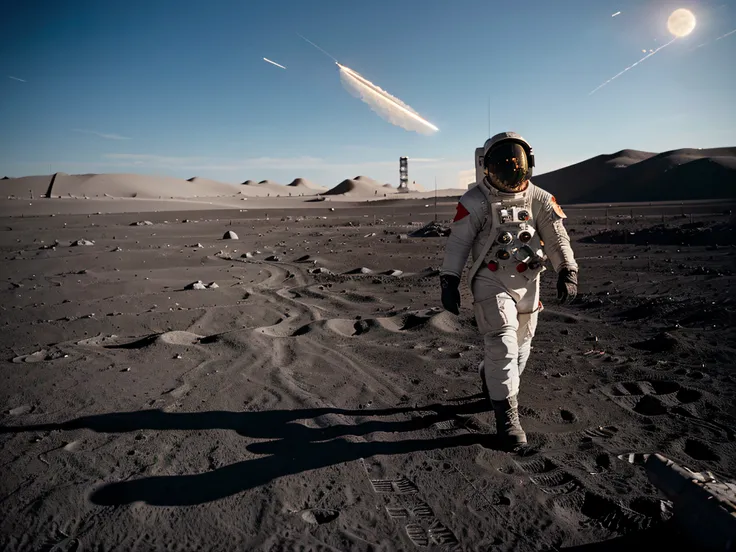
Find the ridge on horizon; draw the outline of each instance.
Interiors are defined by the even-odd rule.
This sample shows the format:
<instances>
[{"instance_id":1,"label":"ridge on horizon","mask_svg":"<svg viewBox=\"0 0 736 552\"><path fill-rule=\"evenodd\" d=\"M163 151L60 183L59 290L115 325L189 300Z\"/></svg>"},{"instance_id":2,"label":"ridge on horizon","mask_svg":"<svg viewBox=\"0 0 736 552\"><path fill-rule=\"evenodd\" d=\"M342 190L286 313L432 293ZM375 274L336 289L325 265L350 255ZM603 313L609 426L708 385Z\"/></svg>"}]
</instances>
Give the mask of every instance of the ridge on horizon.
<instances>
[{"instance_id":1,"label":"ridge on horizon","mask_svg":"<svg viewBox=\"0 0 736 552\"><path fill-rule=\"evenodd\" d=\"M704 149L685 148L657 153L628 149L600 155L533 177L532 182L553 193L561 203L617 202L733 198L736 193L736 146ZM299 191L299 195L329 195L373 196L396 192L397 187L389 183L384 184L364 174L345 179L332 187L327 187L301 177L295 178L287 185L266 179L261 181L245 180L238 184L222 182L199 176L183 179L177 177L128 173L69 174L58 172L51 175L38 175L15 178L3 177L2 184L8 196L28 194L43 196L103 195L110 197L132 197L171 198L234 195L270 196ZM440 188L444 192L456 190L460 193L464 188ZM691 185L694 180L698 180L698 186Z\"/></svg>"}]
</instances>

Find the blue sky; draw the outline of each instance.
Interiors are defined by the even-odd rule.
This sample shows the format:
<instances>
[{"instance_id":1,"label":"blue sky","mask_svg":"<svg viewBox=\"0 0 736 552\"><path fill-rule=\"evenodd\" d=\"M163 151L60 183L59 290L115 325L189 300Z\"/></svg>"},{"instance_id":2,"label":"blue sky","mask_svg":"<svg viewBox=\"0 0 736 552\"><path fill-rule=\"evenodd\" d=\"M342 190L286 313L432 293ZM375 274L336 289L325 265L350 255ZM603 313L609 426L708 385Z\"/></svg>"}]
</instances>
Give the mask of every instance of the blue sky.
<instances>
[{"instance_id":1,"label":"blue sky","mask_svg":"<svg viewBox=\"0 0 736 552\"><path fill-rule=\"evenodd\" d=\"M488 104L491 100L491 133L515 129L534 145L539 174L603 153L629 148L658 152L685 147L736 146L736 34L722 36L736 28L736 2L720 0L573 0L512 2L497 0L243 1L95 0L11 0L4 5L0 33L0 175L18 176L62 171L69 173L126 172L206 177L227 182L269 179L285 183L302 176L328 186L361 173L397 185L399 156L410 157L410 178L430 188L457 187L472 167L473 150L488 137ZM428 137L389 124L342 87L337 68L331 60L296 35L303 34L350 67L406 103L441 130ZM590 96L593 89L671 38L665 25L670 12L682 7L692 10L699 21L692 35L679 39ZM263 61L264 56L287 67L285 71Z\"/></svg>"}]
</instances>

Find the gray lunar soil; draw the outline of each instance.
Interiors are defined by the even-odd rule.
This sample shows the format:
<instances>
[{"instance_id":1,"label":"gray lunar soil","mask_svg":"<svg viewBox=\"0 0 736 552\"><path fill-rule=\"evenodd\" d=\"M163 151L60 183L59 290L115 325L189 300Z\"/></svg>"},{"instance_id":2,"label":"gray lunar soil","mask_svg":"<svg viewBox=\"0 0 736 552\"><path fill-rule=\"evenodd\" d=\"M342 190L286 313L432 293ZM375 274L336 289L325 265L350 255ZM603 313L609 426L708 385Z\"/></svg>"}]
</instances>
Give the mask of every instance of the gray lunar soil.
<instances>
[{"instance_id":1,"label":"gray lunar soil","mask_svg":"<svg viewBox=\"0 0 736 552\"><path fill-rule=\"evenodd\" d=\"M736 475L735 222L727 202L604 208L565 206L570 234L580 265L580 295L572 305L556 305L554 271L542 274L543 311L520 392L521 415L532 449L520 456L494 449L494 418L481 394L477 366L483 354L465 281L459 318L440 308L438 278L446 236L411 237L435 215L421 200L267 212L218 211L7 217L0 219L0 407L0 550L45 550L205 550L324 551L567 550L676 549L685 542L672 518L672 506L648 480L642 465L647 453L659 452L692 469L729 477ZM455 200L442 199L438 218L445 226L454 213ZM238 239L222 239L231 230Z\"/></svg>"}]
</instances>

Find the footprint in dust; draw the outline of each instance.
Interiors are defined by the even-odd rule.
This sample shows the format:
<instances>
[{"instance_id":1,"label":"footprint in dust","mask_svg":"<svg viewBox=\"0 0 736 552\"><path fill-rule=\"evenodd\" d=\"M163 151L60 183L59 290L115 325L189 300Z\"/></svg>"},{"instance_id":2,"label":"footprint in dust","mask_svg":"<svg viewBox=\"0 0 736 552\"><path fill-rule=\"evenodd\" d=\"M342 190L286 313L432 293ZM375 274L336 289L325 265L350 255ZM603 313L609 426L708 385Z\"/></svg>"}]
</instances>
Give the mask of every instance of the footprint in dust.
<instances>
[{"instance_id":1,"label":"footprint in dust","mask_svg":"<svg viewBox=\"0 0 736 552\"><path fill-rule=\"evenodd\" d=\"M427 533L423 527L419 524L415 523L410 523L405 526L405 530L409 538L414 545L418 547L425 547L429 545L429 537Z\"/></svg>"},{"instance_id":2,"label":"footprint in dust","mask_svg":"<svg viewBox=\"0 0 736 552\"><path fill-rule=\"evenodd\" d=\"M582 432L585 440L591 440L594 438L598 438L609 439L615 436L618 432L618 428L614 426L599 426L595 427L589 428Z\"/></svg>"},{"instance_id":3,"label":"footprint in dust","mask_svg":"<svg viewBox=\"0 0 736 552\"><path fill-rule=\"evenodd\" d=\"M720 461L720 456L707 444L701 441L694 439L686 439L684 446L684 453L696 460L717 462Z\"/></svg>"},{"instance_id":4,"label":"footprint in dust","mask_svg":"<svg viewBox=\"0 0 736 552\"><path fill-rule=\"evenodd\" d=\"M322 525L331 522L338 518L340 514L338 510L320 509L309 509L302 512L301 516L304 521L312 525Z\"/></svg>"},{"instance_id":5,"label":"footprint in dust","mask_svg":"<svg viewBox=\"0 0 736 552\"><path fill-rule=\"evenodd\" d=\"M426 528L418 523L409 523L405 525L405 530L409 538L414 545L418 547L427 547L431 543L439 546L448 551L457 550L459 546L459 542L452 532L443 524L439 520L435 520Z\"/></svg>"},{"instance_id":6,"label":"footprint in dust","mask_svg":"<svg viewBox=\"0 0 736 552\"><path fill-rule=\"evenodd\" d=\"M449 528L438 519L430 506L419 498L419 490L415 484L404 476L391 479L369 479L374 492L383 496L390 503L384 506L387 513L391 519L401 522L408 538L417 548L423 548L433 544L448 552L457 550L460 546L458 540Z\"/></svg>"},{"instance_id":7,"label":"footprint in dust","mask_svg":"<svg viewBox=\"0 0 736 552\"><path fill-rule=\"evenodd\" d=\"M695 403L701 399L702 395L699 391L683 386L676 382L667 380L651 380L647 381L628 381L620 382L601 388L601 392L620 406L632 412L646 416L653 416L667 414L671 409Z\"/></svg>"},{"instance_id":8,"label":"footprint in dust","mask_svg":"<svg viewBox=\"0 0 736 552\"><path fill-rule=\"evenodd\" d=\"M580 463L585 470L592 475L604 473L609 471L611 466L611 458L609 454L605 453L600 453L593 457L587 457L587 456L580 460Z\"/></svg>"},{"instance_id":9,"label":"footprint in dust","mask_svg":"<svg viewBox=\"0 0 736 552\"><path fill-rule=\"evenodd\" d=\"M372 479L370 482L373 488L374 492L381 494L385 493L408 494L413 494L418 492L416 485L404 476L397 479Z\"/></svg>"},{"instance_id":10,"label":"footprint in dust","mask_svg":"<svg viewBox=\"0 0 736 552\"><path fill-rule=\"evenodd\" d=\"M386 506L386 511L391 518L433 518L434 514L430 506L421 500L417 502L406 506Z\"/></svg>"},{"instance_id":11,"label":"footprint in dust","mask_svg":"<svg viewBox=\"0 0 736 552\"><path fill-rule=\"evenodd\" d=\"M55 536L48 540L47 544L41 548L42 551L47 552L75 552L81 550L80 542L77 538L72 537L57 529Z\"/></svg>"},{"instance_id":12,"label":"footprint in dust","mask_svg":"<svg viewBox=\"0 0 736 552\"><path fill-rule=\"evenodd\" d=\"M583 516L582 526L599 525L611 531L617 532L622 534L641 531L650 527L654 520L651 516L643 514L620 505L609 499L598 495L585 489L574 496L566 496L555 502L555 507L563 510L572 510L577 514Z\"/></svg>"},{"instance_id":13,"label":"footprint in dust","mask_svg":"<svg viewBox=\"0 0 736 552\"><path fill-rule=\"evenodd\" d=\"M530 480L544 493L551 496L551 504L561 517L568 519L582 516L581 526L600 525L612 531L625 532L638 531L649 527L653 521L651 517L619 505L609 499L596 495L587 488L585 484L563 469L550 459L543 456L537 456L523 462L515 461L521 469L530 473ZM607 470L611 459L603 453L596 458L598 469Z\"/></svg>"},{"instance_id":14,"label":"footprint in dust","mask_svg":"<svg viewBox=\"0 0 736 552\"><path fill-rule=\"evenodd\" d=\"M433 427L440 432L453 432L465 430L470 431L478 431L482 430L482 427L478 420L471 416L456 416L448 420L443 420L434 424Z\"/></svg>"},{"instance_id":15,"label":"footprint in dust","mask_svg":"<svg viewBox=\"0 0 736 552\"><path fill-rule=\"evenodd\" d=\"M574 492L582 487L581 483L573 476L549 458L541 456L533 456L528 460L513 460L521 470L530 474L530 479L543 493L553 495L566 494Z\"/></svg>"}]
</instances>

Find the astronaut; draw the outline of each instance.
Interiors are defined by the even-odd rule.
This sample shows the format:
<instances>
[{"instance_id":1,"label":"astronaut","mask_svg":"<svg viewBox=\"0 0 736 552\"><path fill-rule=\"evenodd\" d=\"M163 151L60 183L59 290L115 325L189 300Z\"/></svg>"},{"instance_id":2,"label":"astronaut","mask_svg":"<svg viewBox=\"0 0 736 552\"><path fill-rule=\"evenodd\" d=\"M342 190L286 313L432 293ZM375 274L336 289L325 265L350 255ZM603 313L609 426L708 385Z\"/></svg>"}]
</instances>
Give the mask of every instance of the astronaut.
<instances>
[{"instance_id":1,"label":"astronaut","mask_svg":"<svg viewBox=\"0 0 736 552\"><path fill-rule=\"evenodd\" d=\"M471 251L473 261L467 279L472 295L477 326L484 339L484 357L479 367L483 390L490 400L495 414L497 434L501 448L512 452L524 447L528 441L519 420L518 401L520 379L527 362L542 305L539 296L540 275L546 270L545 263L548 258L558 275L557 289L559 302L573 301L577 293L578 268L563 221L567 217L554 197L531 182L534 160L533 150L528 142L514 132L504 132L491 137L475 154L476 184L463 195L458 203L440 274L441 299L444 309L458 315L460 306L460 278Z\"/></svg>"}]
</instances>

